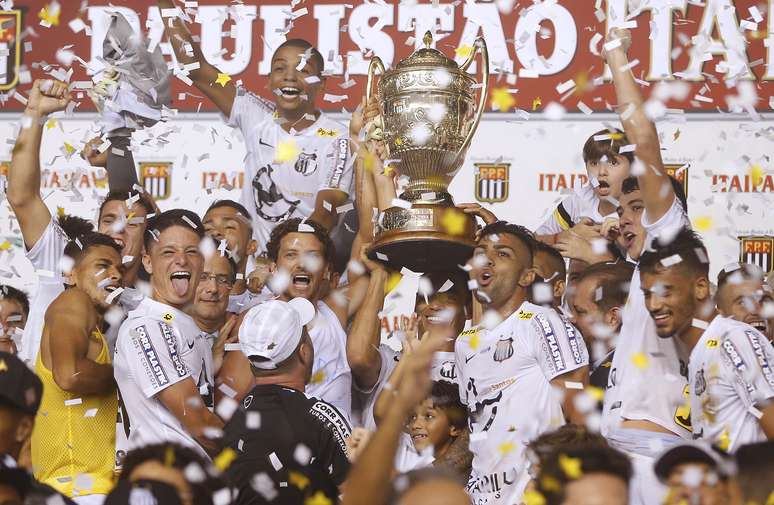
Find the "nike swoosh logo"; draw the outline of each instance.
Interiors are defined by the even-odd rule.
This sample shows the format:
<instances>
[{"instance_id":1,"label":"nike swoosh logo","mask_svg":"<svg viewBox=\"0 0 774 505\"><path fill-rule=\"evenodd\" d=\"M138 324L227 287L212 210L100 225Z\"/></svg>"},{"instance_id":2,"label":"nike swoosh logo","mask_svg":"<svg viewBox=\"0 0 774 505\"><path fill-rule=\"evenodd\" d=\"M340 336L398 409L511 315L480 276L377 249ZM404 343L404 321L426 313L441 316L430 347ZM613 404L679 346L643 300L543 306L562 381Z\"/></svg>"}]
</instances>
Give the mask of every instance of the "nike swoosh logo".
<instances>
[{"instance_id":1,"label":"nike swoosh logo","mask_svg":"<svg viewBox=\"0 0 774 505\"><path fill-rule=\"evenodd\" d=\"M187 345L189 349L190 350L194 348L195 342L196 341L186 341Z\"/></svg>"},{"instance_id":2,"label":"nike swoosh logo","mask_svg":"<svg viewBox=\"0 0 774 505\"><path fill-rule=\"evenodd\" d=\"M269 147L273 147L271 148L275 147L271 145L265 142L264 142L262 138L259 138L259 145L263 145Z\"/></svg>"},{"instance_id":3,"label":"nike swoosh logo","mask_svg":"<svg viewBox=\"0 0 774 505\"><path fill-rule=\"evenodd\" d=\"M465 358L465 363L467 363L475 357L478 356L478 353L476 353L470 356Z\"/></svg>"}]
</instances>

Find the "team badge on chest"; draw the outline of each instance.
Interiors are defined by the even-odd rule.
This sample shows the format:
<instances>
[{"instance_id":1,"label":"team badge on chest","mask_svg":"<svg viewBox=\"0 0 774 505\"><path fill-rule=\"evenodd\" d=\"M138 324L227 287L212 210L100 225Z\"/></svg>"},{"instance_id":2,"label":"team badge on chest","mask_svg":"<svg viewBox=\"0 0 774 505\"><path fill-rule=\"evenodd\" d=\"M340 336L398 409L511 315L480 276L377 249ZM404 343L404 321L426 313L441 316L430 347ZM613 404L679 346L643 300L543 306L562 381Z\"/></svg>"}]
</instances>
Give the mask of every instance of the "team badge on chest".
<instances>
[{"instance_id":1,"label":"team badge on chest","mask_svg":"<svg viewBox=\"0 0 774 505\"><path fill-rule=\"evenodd\" d=\"M316 171L317 167L317 155L315 152L311 153L301 152L298 156L294 165L295 171L305 176L310 175Z\"/></svg>"},{"instance_id":2,"label":"team badge on chest","mask_svg":"<svg viewBox=\"0 0 774 505\"><path fill-rule=\"evenodd\" d=\"M506 339L501 339L496 343L493 359L497 362L502 362L508 359L513 356L514 352L513 345L513 338L508 338Z\"/></svg>"}]
</instances>

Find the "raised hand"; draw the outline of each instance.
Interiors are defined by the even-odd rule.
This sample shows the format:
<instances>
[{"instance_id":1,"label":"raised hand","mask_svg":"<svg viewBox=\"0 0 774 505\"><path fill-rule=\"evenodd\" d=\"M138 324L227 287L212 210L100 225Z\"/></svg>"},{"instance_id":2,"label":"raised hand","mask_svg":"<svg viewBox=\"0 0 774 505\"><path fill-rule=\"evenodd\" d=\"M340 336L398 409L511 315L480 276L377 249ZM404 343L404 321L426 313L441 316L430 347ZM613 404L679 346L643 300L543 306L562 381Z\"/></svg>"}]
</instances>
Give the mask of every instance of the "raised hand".
<instances>
[{"instance_id":1,"label":"raised hand","mask_svg":"<svg viewBox=\"0 0 774 505\"><path fill-rule=\"evenodd\" d=\"M71 99L66 83L50 79L39 80L34 81L28 100L26 111L28 112L43 116L59 111L64 110L67 106Z\"/></svg>"},{"instance_id":2,"label":"raised hand","mask_svg":"<svg viewBox=\"0 0 774 505\"><path fill-rule=\"evenodd\" d=\"M87 142L80 154L81 158L87 161L92 167L101 167L105 168L107 165L108 151L106 150L102 153L99 152L98 148L103 142L99 136Z\"/></svg>"},{"instance_id":3,"label":"raised hand","mask_svg":"<svg viewBox=\"0 0 774 505\"><path fill-rule=\"evenodd\" d=\"M494 213L477 203L463 203L456 206L466 214L472 215L481 218L485 225L491 224L497 221L498 219Z\"/></svg>"}]
</instances>

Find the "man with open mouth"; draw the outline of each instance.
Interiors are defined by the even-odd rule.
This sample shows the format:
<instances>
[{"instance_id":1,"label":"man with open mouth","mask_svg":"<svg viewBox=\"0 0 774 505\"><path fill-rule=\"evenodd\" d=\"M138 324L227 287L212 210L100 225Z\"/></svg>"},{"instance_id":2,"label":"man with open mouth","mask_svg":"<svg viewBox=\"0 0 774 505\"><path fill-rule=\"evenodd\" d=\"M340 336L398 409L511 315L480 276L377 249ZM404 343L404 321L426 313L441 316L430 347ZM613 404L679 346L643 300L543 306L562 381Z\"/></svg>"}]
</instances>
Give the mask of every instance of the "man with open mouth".
<instances>
[{"instance_id":1,"label":"man with open mouth","mask_svg":"<svg viewBox=\"0 0 774 505\"><path fill-rule=\"evenodd\" d=\"M749 324L766 336L768 340L772 341L773 328L771 322L774 306L771 290L765 280L764 272L757 265L732 263L719 272L717 282L717 290L715 298L718 310L721 315Z\"/></svg>"},{"instance_id":2,"label":"man with open mouth","mask_svg":"<svg viewBox=\"0 0 774 505\"><path fill-rule=\"evenodd\" d=\"M199 243L204 237L204 229L197 215L191 211L176 209L156 215L148 224L143 265L150 275L151 295L143 299L122 324L116 346L115 375L128 419L128 450L154 443L175 442L191 448L205 457L217 448L215 441L222 427L222 421L212 413L213 385L212 354L208 343L192 318L183 311L193 300L203 267L203 258Z\"/></svg>"}]
</instances>

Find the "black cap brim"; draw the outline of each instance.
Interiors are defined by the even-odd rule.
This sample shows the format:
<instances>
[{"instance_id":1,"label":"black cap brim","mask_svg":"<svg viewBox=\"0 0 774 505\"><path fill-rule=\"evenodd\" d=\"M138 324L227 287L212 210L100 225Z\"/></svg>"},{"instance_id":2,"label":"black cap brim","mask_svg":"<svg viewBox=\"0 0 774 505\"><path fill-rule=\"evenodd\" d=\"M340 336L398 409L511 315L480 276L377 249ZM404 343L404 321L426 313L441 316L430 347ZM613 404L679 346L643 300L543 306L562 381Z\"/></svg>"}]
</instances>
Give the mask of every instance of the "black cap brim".
<instances>
[{"instance_id":1,"label":"black cap brim","mask_svg":"<svg viewBox=\"0 0 774 505\"><path fill-rule=\"evenodd\" d=\"M677 465L687 463L704 463L715 469L719 468L719 457L710 453L711 449L704 449L696 445L690 445L686 444L676 446L668 450L661 455L656 462L654 467L654 471L657 476L662 482L667 480L671 472Z\"/></svg>"}]
</instances>

